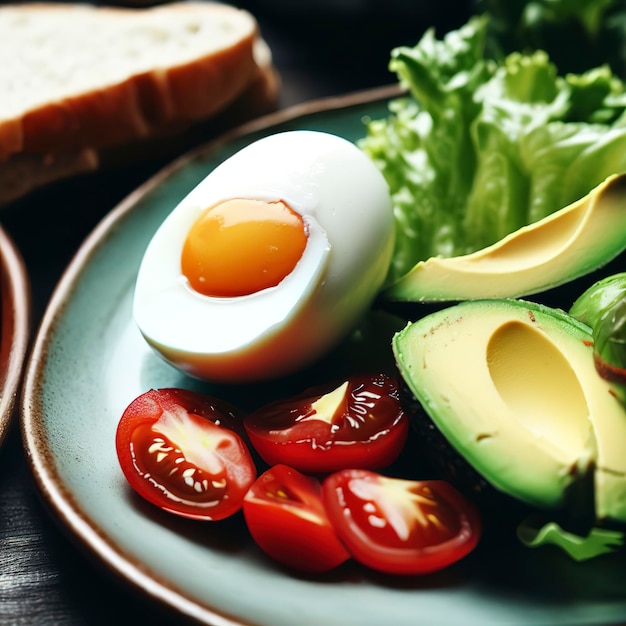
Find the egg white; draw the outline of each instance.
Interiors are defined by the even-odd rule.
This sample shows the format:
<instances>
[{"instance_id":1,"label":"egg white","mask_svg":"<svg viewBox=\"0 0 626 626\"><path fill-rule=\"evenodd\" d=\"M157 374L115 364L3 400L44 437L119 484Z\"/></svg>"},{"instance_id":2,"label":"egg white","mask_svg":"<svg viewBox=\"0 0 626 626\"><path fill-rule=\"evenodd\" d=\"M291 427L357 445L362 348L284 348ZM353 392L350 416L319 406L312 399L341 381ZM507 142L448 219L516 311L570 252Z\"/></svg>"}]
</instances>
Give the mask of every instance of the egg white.
<instances>
[{"instance_id":1,"label":"egg white","mask_svg":"<svg viewBox=\"0 0 626 626\"><path fill-rule=\"evenodd\" d=\"M216 381L239 381L260 380L286 374L310 363L338 343L365 313L385 279L393 247L393 219L388 185L376 167L354 144L336 136L314 131L287 131L255 141L222 163L180 202L157 230L145 253L137 278L133 308L136 323L148 343L166 360L193 376ZM305 251L293 271L274 287L249 295L231 298L210 297L194 292L181 272L181 251L189 229L208 207L232 198L248 198L269 201L283 200L304 219L308 235Z\"/></svg>"}]
</instances>

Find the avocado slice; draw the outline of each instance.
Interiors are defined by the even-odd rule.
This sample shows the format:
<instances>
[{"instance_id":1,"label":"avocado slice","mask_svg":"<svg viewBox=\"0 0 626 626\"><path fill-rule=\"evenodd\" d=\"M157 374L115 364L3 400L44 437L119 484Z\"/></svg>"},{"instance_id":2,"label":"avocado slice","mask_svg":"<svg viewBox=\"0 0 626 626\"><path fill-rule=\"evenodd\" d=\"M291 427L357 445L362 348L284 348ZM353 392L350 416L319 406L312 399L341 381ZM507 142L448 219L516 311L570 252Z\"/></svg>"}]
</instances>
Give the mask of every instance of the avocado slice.
<instances>
[{"instance_id":1,"label":"avocado slice","mask_svg":"<svg viewBox=\"0 0 626 626\"><path fill-rule=\"evenodd\" d=\"M471 254L448 258L433 257L419 263L407 274L385 288L383 298L396 301L433 302L481 299L513 298L541 292L568 282L602 267L626 249L626 174L612 175L581 199L537 222L521 228L493 245Z\"/></svg>"},{"instance_id":2,"label":"avocado slice","mask_svg":"<svg viewBox=\"0 0 626 626\"><path fill-rule=\"evenodd\" d=\"M494 489L537 509L564 511L576 519L589 515L602 523L626 523L626 456L623 445L626 440L626 411L612 393L609 384L598 375L593 364L590 328L563 312L537 303L508 299L502 300L468 301L440 310L408 325L393 336L392 347L399 372L408 389L449 445Z\"/></svg>"}]
</instances>

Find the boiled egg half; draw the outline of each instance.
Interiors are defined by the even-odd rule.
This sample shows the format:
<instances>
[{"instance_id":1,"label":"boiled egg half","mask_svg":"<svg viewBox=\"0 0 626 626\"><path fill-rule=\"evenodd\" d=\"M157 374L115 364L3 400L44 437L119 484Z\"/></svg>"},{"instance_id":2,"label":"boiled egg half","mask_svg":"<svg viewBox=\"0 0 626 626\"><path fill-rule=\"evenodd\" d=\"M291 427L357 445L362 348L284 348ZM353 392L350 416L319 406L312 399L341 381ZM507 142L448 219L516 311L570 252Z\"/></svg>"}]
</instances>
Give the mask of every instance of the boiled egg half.
<instances>
[{"instance_id":1,"label":"boiled egg half","mask_svg":"<svg viewBox=\"0 0 626 626\"><path fill-rule=\"evenodd\" d=\"M225 160L179 203L163 222L147 246L138 274L133 303L134 318L145 339L166 361L196 378L224 382L247 382L287 375L309 364L337 345L355 326L367 311L386 277L393 249L394 227L390 195L386 181L371 160L352 143L335 135L314 131L287 131L257 140Z\"/></svg>"}]
</instances>

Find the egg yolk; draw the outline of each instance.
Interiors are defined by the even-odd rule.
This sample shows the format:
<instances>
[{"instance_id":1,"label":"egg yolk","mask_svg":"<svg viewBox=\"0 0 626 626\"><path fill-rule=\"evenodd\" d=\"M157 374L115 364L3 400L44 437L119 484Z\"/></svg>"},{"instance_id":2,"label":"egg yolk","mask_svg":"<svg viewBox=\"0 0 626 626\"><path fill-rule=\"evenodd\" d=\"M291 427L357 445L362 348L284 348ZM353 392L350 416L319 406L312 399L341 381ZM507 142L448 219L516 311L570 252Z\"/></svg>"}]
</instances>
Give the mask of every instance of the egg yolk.
<instances>
[{"instance_id":1,"label":"egg yolk","mask_svg":"<svg viewBox=\"0 0 626 626\"><path fill-rule=\"evenodd\" d=\"M270 202L248 199L231 199L218 204L206 210L191 227L184 242L181 259L181 270L193 289L207 296L222 297L233 297L251 294L276 285L292 271L306 248L307 235L303 218L282 201Z\"/></svg>"}]
</instances>

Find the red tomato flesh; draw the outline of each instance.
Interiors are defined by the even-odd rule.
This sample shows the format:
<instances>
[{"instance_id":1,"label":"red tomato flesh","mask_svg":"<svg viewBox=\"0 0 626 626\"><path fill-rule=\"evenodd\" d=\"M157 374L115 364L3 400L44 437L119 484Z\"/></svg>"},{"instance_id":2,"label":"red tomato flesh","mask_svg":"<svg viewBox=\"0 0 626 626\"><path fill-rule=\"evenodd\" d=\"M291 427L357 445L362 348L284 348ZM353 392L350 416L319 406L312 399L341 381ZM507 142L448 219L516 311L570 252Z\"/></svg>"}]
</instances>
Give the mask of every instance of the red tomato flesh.
<instances>
[{"instance_id":1,"label":"red tomato flesh","mask_svg":"<svg viewBox=\"0 0 626 626\"><path fill-rule=\"evenodd\" d=\"M349 555L330 524L321 500L321 485L319 481L284 465L277 465L268 470L257 479L244 498L243 513L251 535L259 547L273 559L289 568L310 573L324 573L336 567L348 559Z\"/></svg>"},{"instance_id":2,"label":"red tomato flesh","mask_svg":"<svg viewBox=\"0 0 626 626\"><path fill-rule=\"evenodd\" d=\"M261 457L268 465L285 464L306 473L327 473L350 467L374 469L388 466L397 459L407 439L409 427L408 419L401 407L397 382L383 373L378 375L352 377L340 384L331 384L308 390L297 396L269 404L247 416L244 422L250 441Z\"/></svg>"},{"instance_id":3,"label":"red tomato flesh","mask_svg":"<svg viewBox=\"0 0 626 626\"><path fill-rule=\"evenodd\" d=\"M159 389L146 392L134 400L125 410L118 425L116 436L116 449L121 469L130 485L140 496L164 510L185 517L201 520L220 520L233 514L241 508L246 491L256 478L256 468L246 444L241 435L236 432L241 416L236 408L221 400L183 389Z\"/></svg>"},{"instance_id":4,"label":"red tomato flesh","mask_svg":"<svg viewBox=\"0 0 626 626\"><path fill-rule=\"evenodd\" d=\"M393 574L423 574L442 569L461 559L475 548L481 533L480 519L475 507L447 482L435 480L416 481L385 477L373 472L362 470L344 470L328 476L323 482L322 497L328 516L339 536L355 560L375 570Z\"/></svg>"}]
</instances>

